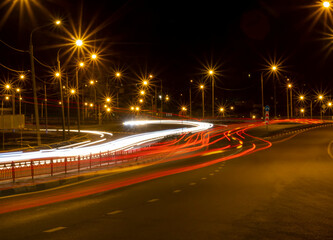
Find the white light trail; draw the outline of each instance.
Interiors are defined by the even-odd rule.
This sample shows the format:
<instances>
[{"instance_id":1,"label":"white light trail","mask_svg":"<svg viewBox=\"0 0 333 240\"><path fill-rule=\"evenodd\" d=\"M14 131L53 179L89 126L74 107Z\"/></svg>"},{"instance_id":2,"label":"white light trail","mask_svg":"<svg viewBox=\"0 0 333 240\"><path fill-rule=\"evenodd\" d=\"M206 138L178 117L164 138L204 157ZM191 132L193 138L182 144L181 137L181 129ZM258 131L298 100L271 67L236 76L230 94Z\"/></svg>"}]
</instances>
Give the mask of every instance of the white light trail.
<instances>
[{"instance_id":1,"label":"white light trail","mask_svg":"<svg viewBox=\"0 0 333 240\"><path fill-rule=\"evenodd\" d=\"M170 135L179 135L183 133L203 131L211 128L213 124L201 122L186 121L178 120L151 120L149 121L133 121L125 122L124 125L132 125L155 124L189 125L194 127L187 127L142 133L124 137L116 140L100 143L106 139L102 139L91 143L83 142L86 144L76 146L75 144L69 145L68 148L62 149L54 149L42 150L31 152L14 152L0 153L0 163L15 161L30 160L34 159L64 157L93 154L110 151L110 152L128 149L138 145L160 139ZM98 134L102 137L105 135L112 135L112 133L82 130L80 131L86 133ZM71 130L75 132L76 130Z\"/></svg>"}]
</instances>

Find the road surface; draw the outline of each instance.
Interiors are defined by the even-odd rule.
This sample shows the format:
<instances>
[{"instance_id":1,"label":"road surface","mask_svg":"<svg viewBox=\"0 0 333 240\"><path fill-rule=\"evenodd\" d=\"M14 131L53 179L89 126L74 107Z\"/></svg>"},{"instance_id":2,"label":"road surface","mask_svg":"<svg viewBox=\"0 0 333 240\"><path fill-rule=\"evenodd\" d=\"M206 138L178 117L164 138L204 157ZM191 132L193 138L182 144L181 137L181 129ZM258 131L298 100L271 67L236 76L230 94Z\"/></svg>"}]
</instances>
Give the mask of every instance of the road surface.
<instances>
[{"instance_id":1,"label":"road surface","mask_svg":"<svg viewBox=\"0 0 333 240\"><path fill-rule=\"evenodd\" d=\"M77 198L6 213L0 215L0 231L1 239L95 239L256 239L333 239L333 157L332 153L333 127L324 127L304 132L288 140L274 143L272 147L265 150L192 170L139 182L135 184L117 189ZM112 183L121 180L126 180L160 171L166 171L172 168L184 166L184 161L172 161L107 176L89 181L47 191L0 198L0 209L6 208L6 204L19 202L33 198L45 201L66 191L72 193L89 185L94 186L107 182ZM205 162L215 158L219 153L205 155ZM186 161L200 161L204 156L195 156Z\"/></svg>"}]
</instances>

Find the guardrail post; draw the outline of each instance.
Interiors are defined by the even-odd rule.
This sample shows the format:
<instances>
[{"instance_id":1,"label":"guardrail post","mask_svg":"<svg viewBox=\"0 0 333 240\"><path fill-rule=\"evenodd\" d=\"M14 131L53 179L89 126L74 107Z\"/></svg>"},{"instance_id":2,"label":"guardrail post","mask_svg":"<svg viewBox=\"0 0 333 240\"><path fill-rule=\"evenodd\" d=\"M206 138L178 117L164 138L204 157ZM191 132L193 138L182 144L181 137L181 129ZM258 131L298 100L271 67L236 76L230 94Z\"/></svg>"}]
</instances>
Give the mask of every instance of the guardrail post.
<instances>
[{"instance_id":1,"label":"guardrail post","mask_svg":"<svg viewBox=\"0 0 333 240\"><path fill-rule=\"evenodd\" d=\"M67 174L67 156L65 159L65 174Z\"/></svg>"},{"instance_id":2,"label":"guardrail post","mask_svg":"<svg viewBox=\"0 0 333 240\"><path fill-rule=\"evenodd\" d=\"M12 175L13 183L15 183L15 165L13 160L11 164L12 168Z\"/></svg>"},{"instance_id":3,"label":"guardrail post","mask_svg":"<svg viewBox=\"0 0 333 240\"><path fill-rule=\"evenodd\" d=\"M92 153L90 153L90 157L89 161L90 169L92 168Z\"/></svg>"},{"instance_id":4,"label":"guardrail post","mask_svg":"<svg viewBox=\"0 0 333 240\"><path fill-rule=\"evenodd\" d=\"M80 172L80 154L78 157L78 172Z\"/></svg>"},{"instance_id":5,"label":"guardrail post","mask_svg":"<svg viewBox=\"0 0 333 240\"><path fill-rule=\"evenodd\" d=\"M32 159L30 163L31 169L31 175L33 181L34 179L34 162Z\"/></svg>"},{"instance_id":6,"label":"guardrail post","mask_svg":"<svg viewBox=\"0 0 333 240\"><path fill-rule=\"evenodd\" d=\"M51 159L51 176L53 176L53 159Z\"/></svg>"}]
</instances>

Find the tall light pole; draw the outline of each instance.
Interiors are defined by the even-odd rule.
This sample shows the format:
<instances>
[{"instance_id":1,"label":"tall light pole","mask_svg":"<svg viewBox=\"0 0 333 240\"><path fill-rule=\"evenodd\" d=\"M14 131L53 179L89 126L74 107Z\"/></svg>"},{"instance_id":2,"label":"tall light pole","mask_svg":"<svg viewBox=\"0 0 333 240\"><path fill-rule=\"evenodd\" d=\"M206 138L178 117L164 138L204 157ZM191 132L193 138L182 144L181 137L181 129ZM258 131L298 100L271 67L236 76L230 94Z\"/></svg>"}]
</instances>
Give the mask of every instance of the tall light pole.
<instances>
[{"instance_id":1,"label":"tall light pole","mask_svg":"<svg viewBox=\"0 0 333 240\"><path fill-rule=\"evenodd\" d=\"M76 98L77 106L77 125L78 131L80 134L80 108L79 91L79 66L76 66L76 82L77 94ZM78 46L78 48L83 46L83 41L80 39L76 39L75 42L77 48ZM79 50L77 53L79 60Z\"/></svg>"},{"instance_id":2,"label":"tall light pole","mask_svg":"<svg viewBox=\"0 0 333 240\"><path fill-rule=\"evenodd\" d=\"M323 101L324 97L321 93L320 95L319 93L318 98L320 105L320 115L321 121L323 119L322 112L322 104L321 106L322 102L322 99Z\"/></svg>"},{"instance_id":3,"label":"tall light pole","mask_svg":"<svg viewBox=\"0 0 333 240\"><path fill-rule=\"evenodd\" d=\"M33 29L30 34L29 50L30 58L31 69L32 79L33 91L34 107L36 126L37 144L37 145L41 145L40 127L39 118L38 104L37 95L37 91L35 75L34 57L33 52L33 44L32 39L33 33L37 30L41 28L42 27L38 27L34 29Z\"/></svg>"},{"instance_id":4,"label":"tall light pole","mask_svg":"<svg viewBox=\"0 0 333 240\"><path fill-rule=\"evenodd\" d=\"M211 76L212 88L212 116L214 119L214 111L215 109L214 104L215 100L214 93L215 85L214 72L213 70L209 70L208 74Z\"/></svg>"},{"instance_id":5,"label":"tall light pole","mask_svg":"<svg viewBox=\"0 0 333 240\"><path fill-rule=\"evenodd\" d=\"M293 105L292 94L293 96L292 91L292 84L288 84L288 88L290 88L290 115L291 119L293 116Z\"/></svg>"},{"instance_id":6,"label":"tall light pole","mask_svg":"<svg viewBox=\"0 0 333 240\"><path fill-rule=\"evenodd\" d=\"M204 85L202 84L201 83L200 88L202 91L202 116L203 120L205 116L204 114L205 112L204 105Z\"/></svg>"},{"instance_id":7,"label":"tall light pole","mask_svg":"<svg viewBox=\"0 0 333 240\"><path fill-rule=\"evenodd\" d=\"M35 70L34 62L33 43L32 38L34 32L44 27L49 26L49 24L47 24L45 25L39 26L33 29L30 34L29 46L29 50L31 69L32 79L33 91L34 107L36 126L37 144L40 145L41 143L40 129L39 116L38 106L37 93L36 81ZM54 22L56 25L60 25L62 21L58 20Z\"/></svg>"},{"instance_id":8,"label":"tall light pole","mask_svg":"<svg viewBox=\"0 0 333 240\"><path fill-rule=\"evenodd\" d=\"M289 89L289 83L286 88L286 92L287 102L287 119L289 119L289 91L288 93Z\"/></svg>"},{"instance_id":9,"label":"tall light pole","mask_svg":"<svg viewBox=\"0 0 333 240\"><path fill-rule=\"evenodd\" d=\"M60 97L61 99L59 100L63 103L61 105L62 119L63 136L63 140L65 140L65 121L64 104L63 91L62 80L62 76L60 62L59 53L61 49L61 47L57 52L57 56L58 72L56 74L58 75L56 75L59 81Z\"/></svg>"},{"instance_id":10,"label":"tall light pole","mask_svg":"<svg viewBox=\"0 0 333 240\"><path fill-rule=\"evenodd\" d=\"M262 110L262 119L264 120L265 113L264 112L264 95L263 80L263 72L261 72L261 96Z\"/></svg>"},{"instance_id":11,"label":"tall light pole","mask_svg":"<svg viewBox=\"0 0 333 240\"><path fill-rule=\"evenodd\" d=\"M191 91L193 80L190 80L189 96L190 110L190 119L192 116L192 101L191 92L193 91Z\"/></svg>"},{"instance_id":12,"label":"tall light pole","mask_svg":"<svg viewBox=\"0 0 333 240\"><path fill-rule=\"evenodd\" d=\"M277 115L276 106L277 105L276 98L276 87L275 78L275 74L274 74L277 70L277 66L273 65L272 67L273 75L273 82L274 98L274 116L276 119Z\"/></svg>"}]
</instances>

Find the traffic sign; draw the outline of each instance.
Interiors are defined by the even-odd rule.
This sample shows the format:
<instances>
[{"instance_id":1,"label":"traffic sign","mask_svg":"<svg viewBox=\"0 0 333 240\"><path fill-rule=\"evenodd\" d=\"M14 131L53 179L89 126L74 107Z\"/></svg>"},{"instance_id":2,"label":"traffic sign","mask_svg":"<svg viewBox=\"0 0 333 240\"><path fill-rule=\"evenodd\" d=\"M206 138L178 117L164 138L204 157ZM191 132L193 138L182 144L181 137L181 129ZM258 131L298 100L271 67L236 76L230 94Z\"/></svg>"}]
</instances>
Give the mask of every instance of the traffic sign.
<instances>
[{"instance_id":1,"label":"traffic sign","mask_svg":"<svg viewBox=\"0 0 333 240\"><path fill-rule=\"evenodd\" d=\"M264 111L270 111L270 108L267 104L264 109L266 110Z\"/></svg>"}]
</instances>

